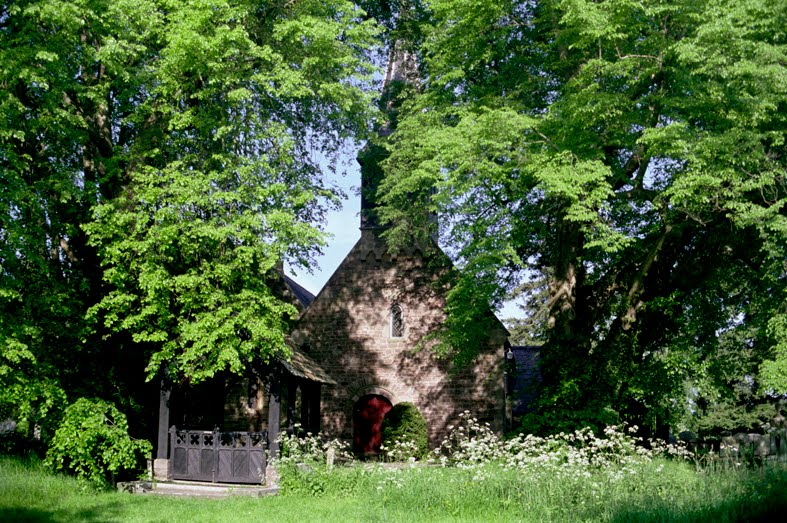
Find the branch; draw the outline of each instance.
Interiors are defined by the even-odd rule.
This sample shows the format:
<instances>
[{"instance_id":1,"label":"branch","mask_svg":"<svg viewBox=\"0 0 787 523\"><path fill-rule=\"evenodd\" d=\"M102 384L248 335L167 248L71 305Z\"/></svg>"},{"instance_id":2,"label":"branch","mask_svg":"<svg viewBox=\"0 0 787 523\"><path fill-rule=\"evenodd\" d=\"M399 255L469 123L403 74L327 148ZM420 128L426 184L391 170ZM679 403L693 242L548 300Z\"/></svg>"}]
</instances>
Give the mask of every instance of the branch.
<instances>
[{"instance_id":1,"label":"branch","mask_svg":"<svg viewBox=\"0 0 787 523\"><path fill-rule=\"evenodd\" d=\"M60 237L59 243L60 247L67 256L70 261L75 263L79 260L76 255L71 248L69 243L64 237Z\"/></svg>"},{"instance_id":2,"label":"branch","mask_svg":"<svg viewBox=\"0 0 787 523\"><path fill-rule=\"evenodd\" d=\"M664 244L665 240L672 230L672 226L668 224L664 227L664 231L652 249L642 265L629 290L627 298L628 309L622 321L623 330L629 330L631 326L636 320L636 315L638 311L645 303L637 298L644 292L644 281Z\"/></svg>"}]
</instances>

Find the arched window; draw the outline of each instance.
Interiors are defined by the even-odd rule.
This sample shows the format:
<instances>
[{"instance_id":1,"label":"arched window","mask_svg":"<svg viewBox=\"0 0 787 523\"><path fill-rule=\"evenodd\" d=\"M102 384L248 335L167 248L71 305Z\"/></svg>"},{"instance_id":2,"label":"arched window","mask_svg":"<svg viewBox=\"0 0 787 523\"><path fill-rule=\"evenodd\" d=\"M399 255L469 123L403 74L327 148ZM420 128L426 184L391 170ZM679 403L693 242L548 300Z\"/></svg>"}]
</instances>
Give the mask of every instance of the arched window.
<instances>
[{"instance_id":1,"label":"arched window","mask_svg":"<svg viewBox=\"0 0 787 523\"><path fill-rule=\"evenodd\" d=\"M401 307L397 302L391 306L390 312L391 320L391 329L390 334L392 338L400 338L404 336L404 330L405 328L403 316L403 312Z\"/></svg>"}]
</instances>

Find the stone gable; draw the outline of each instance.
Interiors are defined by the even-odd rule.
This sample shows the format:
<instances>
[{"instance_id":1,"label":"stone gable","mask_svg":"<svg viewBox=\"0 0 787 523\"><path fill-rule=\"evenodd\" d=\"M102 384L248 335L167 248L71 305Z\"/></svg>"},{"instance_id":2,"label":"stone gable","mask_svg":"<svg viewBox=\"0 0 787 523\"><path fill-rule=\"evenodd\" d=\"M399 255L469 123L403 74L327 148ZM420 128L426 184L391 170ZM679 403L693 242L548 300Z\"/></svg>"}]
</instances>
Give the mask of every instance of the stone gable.
<instances>
[{"instance_id":1,"label":"stone gable","mask_svg":"<svg viewBox=\"0 0 787 523\"><path fill-rule=\"evenodd\" d=\"M376 230L364 230L360 239L299 320L293 338L338 384L322 388L322 431L333 437L352 438L353 410L356 401L366 394L380 394L392 403L413 402L426 417L431 447L437 444L460 412L468 410L481 420L489 422L496 431L502 431L504 415L503 374L502 364L507 333L502 326L495 332L490 333L489 342L471 367L459 372L449 373L449 362L437 360L431 350L415 350L420 346L429 347L429 337L444 321L445 297L437 287L438 271L418 248L392 257ZM391 337L391 308L394 303L400 305L405 326L403 337Z\"/></svg>"}]
</instances>

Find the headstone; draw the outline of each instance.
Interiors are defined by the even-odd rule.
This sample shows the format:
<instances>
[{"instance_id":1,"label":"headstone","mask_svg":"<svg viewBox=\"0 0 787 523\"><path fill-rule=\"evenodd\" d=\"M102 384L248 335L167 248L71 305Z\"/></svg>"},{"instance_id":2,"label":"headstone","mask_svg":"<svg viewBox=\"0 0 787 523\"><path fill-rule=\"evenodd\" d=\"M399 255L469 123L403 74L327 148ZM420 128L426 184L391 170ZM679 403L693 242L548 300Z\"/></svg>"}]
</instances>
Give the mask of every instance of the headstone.
<instances>
[{"instance_id":1,"label":"headstone","mask_svg":"<svg viewBox=\"0 0 787 523\"><path fill-rule=\"evenodd\" d=\"M760 434L748 434L748 442L752 450L753 455L762 457L766 456L770 454L770 444L769 446L770 439L764 437Z\"/></svg>"},{"instance_id":2,"label":"headstone","mask_svg":"<svg viewBox=\"0 0 787 523\"><path fill-rule=\"evenodd\" d=\"M732 458L738 456L739 450L739 445L735 438L731 436L724 436L721 441L720 448L720 452L722 457Z\"/></svg>"},{"instance_id":3,"label":"headstone","mask_svg":"<svg viewBox=\"0 0 787 523\"><path fill-rule=\"evenodd\" d=\"M336 451L336 450L331 444L327 450L326 457L327 469L332 469L335 461Z\"/></svg>"},{"instance_id":4,"label":"headstone","mask_svg":"<svg viewBox=\"0 0 787 523\"><path fill-rule=\"evenodd\" d=\"M687 443L692 443L696 442L698 438L697 438L696 434L690 431L683 431L678 434L678 436L679 440L684 442Z\"/></svg>"}]
</instances>

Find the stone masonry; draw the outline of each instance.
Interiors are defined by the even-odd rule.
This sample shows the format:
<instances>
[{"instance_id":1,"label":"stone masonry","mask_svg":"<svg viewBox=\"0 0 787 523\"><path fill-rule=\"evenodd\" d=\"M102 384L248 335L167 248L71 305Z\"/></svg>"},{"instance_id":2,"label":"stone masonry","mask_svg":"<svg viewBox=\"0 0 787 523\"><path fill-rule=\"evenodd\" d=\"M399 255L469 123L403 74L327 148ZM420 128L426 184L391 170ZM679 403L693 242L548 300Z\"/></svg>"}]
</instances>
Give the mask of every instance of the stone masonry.
<instances>
[{"instance_id":1,"label":"stone masonry","mask_svg":"<svg viewBox=\"0 0 787 523\"><path fill-rule=\"evenodd\" d=\"M396 255L391 254L376 229L364 229L360 239L312 303L303 313L293 334L293 340L339 384L322 388L322 431L332 437L352 438L352 415L355 402L364 395L377 394L386 397L391 403L410 402L416 405L426 418L431 446L436 446L462 411L467 410L480 420L488 422L498 432L502 431L504 418L503 361L507 332L501 324L489 334L488 343L472 366L457 373L449 373L449 362L436 359L432 351L428 350L428 337L444 320L445 298L435 285L439 273L420 249L414 248ZM401 305L405 326L402 338L391 337L391 308L394 303ZM417 350L420 341L426 348Z\"/></svg>"}]
</instances>

